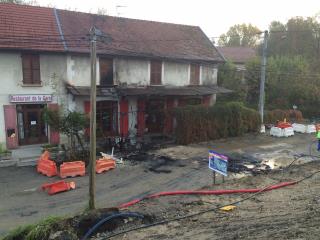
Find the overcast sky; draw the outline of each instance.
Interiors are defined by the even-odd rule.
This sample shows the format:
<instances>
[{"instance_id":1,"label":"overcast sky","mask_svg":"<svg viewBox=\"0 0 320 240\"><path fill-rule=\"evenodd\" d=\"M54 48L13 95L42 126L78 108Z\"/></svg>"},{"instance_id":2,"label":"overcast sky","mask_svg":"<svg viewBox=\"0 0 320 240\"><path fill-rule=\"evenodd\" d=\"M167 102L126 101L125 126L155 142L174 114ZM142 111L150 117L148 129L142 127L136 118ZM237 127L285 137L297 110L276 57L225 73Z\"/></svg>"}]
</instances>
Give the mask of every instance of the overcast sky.
<instances>
[{"instance_id":1,"label":"overcast sky","mask_svg":"<svg viewBox=\"0 0 320 240\"><path fill-rule=\"evenodd\" d=\"M217 1L213 0L38 0L41 6L45 6L49 5L59 8L88 12L95 12L100 8L105 9L109 15L141 19L193 25L197 25L201 27L209 37L215 37L227 31L230 26L240 23L251 23L257 26L261 30L267 29L269 24L272 20L278 20L285 23L289 18L296 16L314 16L320 13L320 0L269 0L265 1L253 0L221 0ZM118 6L126 6L124 7L116 7Z\"/></svg>"}]
</instances>

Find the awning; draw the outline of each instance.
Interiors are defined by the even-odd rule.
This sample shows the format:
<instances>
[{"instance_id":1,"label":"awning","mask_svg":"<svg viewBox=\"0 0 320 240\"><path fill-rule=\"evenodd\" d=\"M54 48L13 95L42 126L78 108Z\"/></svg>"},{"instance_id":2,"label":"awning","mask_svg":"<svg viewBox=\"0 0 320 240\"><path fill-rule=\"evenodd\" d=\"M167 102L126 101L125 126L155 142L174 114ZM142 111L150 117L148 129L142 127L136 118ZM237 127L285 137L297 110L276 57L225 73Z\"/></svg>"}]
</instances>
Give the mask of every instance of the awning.
<instances>
[{"instance_id":1,"label":"awning","mask_svg":"<svg viewBox=\"0 0 320 240\"><path fill-rule=\"evenodd\" d=\"M201 85L203 86L184 86L180 87L170 86L150 86L141 88L137 87L135 88L125 87L121 87L117 88L117 91L120 96L201 96L222 93L229 93L233 91L221 87L210 85L211 86L207 86Z\"/></svg>"},{"instance_id":2,"label":"awning","mask_svg":"<svg viewBox=\"0 0 320 240\"><path fill-rule=\"evenodd\" d=\"M117 96L144 96L148 97L153 96L202 96L214 94L231 93L232 91L228 89L214 85L203 85L199 86L183 86L179 87L175 86L158 86L136 87L125 87L119 86L111 87L107 87L97 86L97 96L108 96L108 97L112 96L116 97ZM68 91L72 94L76 96L90 96L90 87L67 86Z\"/></svg>"}]
</instances>

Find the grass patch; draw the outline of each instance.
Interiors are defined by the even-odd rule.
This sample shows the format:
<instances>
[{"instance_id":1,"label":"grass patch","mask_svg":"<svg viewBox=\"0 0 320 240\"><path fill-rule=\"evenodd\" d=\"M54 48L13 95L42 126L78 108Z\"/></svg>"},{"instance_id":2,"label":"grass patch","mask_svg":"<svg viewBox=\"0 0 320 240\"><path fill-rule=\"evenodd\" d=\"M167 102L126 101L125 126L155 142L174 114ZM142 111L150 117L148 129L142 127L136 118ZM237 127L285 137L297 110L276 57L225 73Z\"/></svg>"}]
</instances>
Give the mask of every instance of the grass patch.
<instances>
[{"instance_id":1,"label":"grass patch","mask_svg":"<svg viewBox=\"0 0 320 240\"><path fill-rule=\"evenodd\" d=\"M46 219L38 224L26 235L25 240L37 240L48 239L50 234L58 228L63 219L60 217L50 217Z\"/></svg>"},{"instance_id":2,"label":"grass patch","mask_svg":"<svg viewBox=\"0 0 320 240\"><path fill-rule=\"evenodd\" d=\"M21 226L9 232L9 234L5 236L2 240L20 240L25 239L25 236L36 226L34 225L24 225L26 226Z\"/></svg>"},{"instance_id":3,"label":"grass patch","mask_svg":"<svg viewBox=\"0 0 320 240\"><path fill-rule=\"evenodd\" d=\"M1 240L43 240L48 239L51 233L57 231L57 229L61 226L63 226L63 221L64 219L60 217L49 217L44 220L38 223L33 225L29 225L21 226L13 230Z\"/></svg>"}]
</instances>

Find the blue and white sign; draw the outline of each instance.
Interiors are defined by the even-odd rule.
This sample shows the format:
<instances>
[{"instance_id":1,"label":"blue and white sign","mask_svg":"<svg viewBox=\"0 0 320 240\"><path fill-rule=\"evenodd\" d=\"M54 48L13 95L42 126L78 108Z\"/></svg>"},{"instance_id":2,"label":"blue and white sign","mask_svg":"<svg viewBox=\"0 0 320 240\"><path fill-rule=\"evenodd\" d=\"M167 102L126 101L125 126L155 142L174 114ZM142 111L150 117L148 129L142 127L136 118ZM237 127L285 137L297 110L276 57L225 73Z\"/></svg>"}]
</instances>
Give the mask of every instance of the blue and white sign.
<instances>
[{"instance_id":1,"label":"blue and white sign","mask_svg":"<svg viewBox=\"0 0 320 240\"><path fill-rule=\"evenodd\" d=\"M209 168L214 171L219 173L225 176L227 176L227 175L228 157L224 155L218 153L211 150L209 152Z\"/></svg>"}]
</instances>

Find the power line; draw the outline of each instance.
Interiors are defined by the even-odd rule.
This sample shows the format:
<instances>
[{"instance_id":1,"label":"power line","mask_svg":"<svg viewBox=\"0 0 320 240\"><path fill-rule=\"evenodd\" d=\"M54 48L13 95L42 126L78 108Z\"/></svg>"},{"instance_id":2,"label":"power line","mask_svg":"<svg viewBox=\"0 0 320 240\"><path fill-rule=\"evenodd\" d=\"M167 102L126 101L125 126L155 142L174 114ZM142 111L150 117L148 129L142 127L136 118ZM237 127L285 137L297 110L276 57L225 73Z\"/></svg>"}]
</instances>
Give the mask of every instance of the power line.
<instances>
[{"instance_id":1,"label":"power line","mask_svg":"<svg viewBox=\"0 0 320 240\"><path fill-rule=\"evenodd\" d=\"M268 32L271 33L303 33L307 32L316 33L320 33L320 30L272 30ZM243 35L239 34L237 35L231 35L229 36L225 35L226 38L240 38L245 36L247 35ZM222 38L223 33L219 36L217 36L209 37L212 39L218 39ZM256 32L258 33L250 34L250 36L260 35L264 32ZM258 38L260 39L264 38L262 37Z\"/></svg>"},{"instance_id":2,"label":"power line","mask_svg":"<svg viewBox=\"0 0 320 240\"><path fill-rule=\"evenodd\" d=\"M295 72L285 71L287 72L278 71L266 70L266 73L280 75L285 75L301 77L319 77L320 79L320 73L303 73ZM257 68L253 68L255 69L248 69L242 70L230 69L220 70L220 72L227 71L237 73L242 71L246 73L261 73L261 69Z\"/></svg>"},{"instance_id":3,"label":"power line","mask_svg":"<svg viewBox=\"0 0 320 240\"><path fill-rule=\"evenodd\" d=\"M268 32L270 33L319 33L320 31L319 29L315 30L272 30Z\"/></svg>"}]
</instances>

